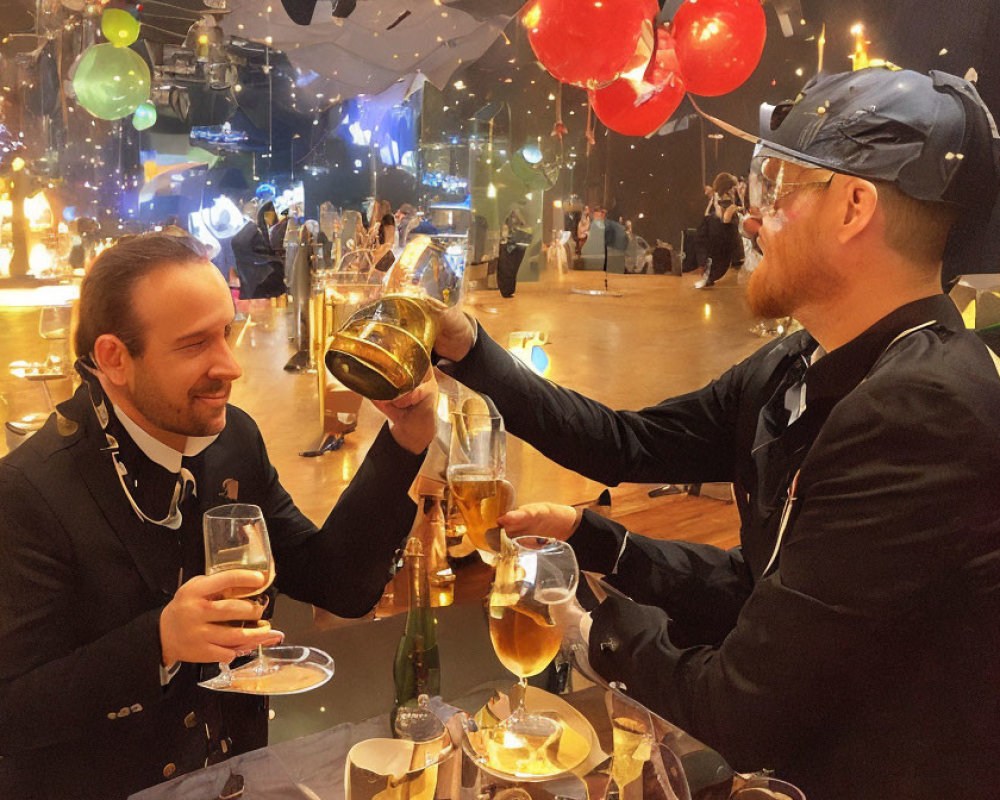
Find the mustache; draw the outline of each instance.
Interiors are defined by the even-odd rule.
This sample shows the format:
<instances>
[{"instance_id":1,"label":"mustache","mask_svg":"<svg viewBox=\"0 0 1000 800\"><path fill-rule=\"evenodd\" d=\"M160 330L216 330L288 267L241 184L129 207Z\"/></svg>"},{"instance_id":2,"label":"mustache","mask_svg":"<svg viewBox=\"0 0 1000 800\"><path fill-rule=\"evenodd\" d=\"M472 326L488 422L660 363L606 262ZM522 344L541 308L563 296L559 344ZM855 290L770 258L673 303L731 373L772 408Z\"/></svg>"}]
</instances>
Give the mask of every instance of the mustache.
<instances>
[{"instance_id":1,"label":"mustache","mask_svg":"<svg viewBox=\"0 0 1000 800\"><path fill-rule=\"evenodd\" d=\"M217 395L229 390L231 383L227 381L212 380L208 380L193 386L189 392L189 396Z\"/></svg>"}]
</instances>

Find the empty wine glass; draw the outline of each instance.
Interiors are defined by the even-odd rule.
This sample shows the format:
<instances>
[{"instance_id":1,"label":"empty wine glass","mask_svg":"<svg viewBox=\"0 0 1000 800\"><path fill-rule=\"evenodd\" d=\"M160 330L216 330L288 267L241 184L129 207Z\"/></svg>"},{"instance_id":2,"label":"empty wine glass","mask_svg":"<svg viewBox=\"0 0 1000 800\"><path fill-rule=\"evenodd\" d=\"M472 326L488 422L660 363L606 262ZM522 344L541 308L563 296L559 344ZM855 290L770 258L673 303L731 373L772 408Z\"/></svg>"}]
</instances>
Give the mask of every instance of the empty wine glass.
<instances>
[{"instance_id":1,"label":"empty wine glass","mask_svg":"<svg viewBox=\"0 0 1000 800\"><path fill-rule=\"evenodd\" d=\"M503 537L501 552L489 598L489 627L492 644L501 663L518 677L520 689L518 704L512 714L498 726L502 735L510 734L538 750L560 733L558 723L547 717L529 714L523 705L528 678L543 671L559 651L564 632L562 608L574 598L579 576L576 558L571 548L564 542L548 537L524 536L513 540Z\"/></svg>"},{"instance_id":2,"label":"empty wine glass","mask_svg":"<svg viewBox=\"0 0 1000 800\"><path fill-rule=\"evenodd\" d=\"M452 416L452 428L447 475L450 490L466 524L466 535L487 563L492 563L500 548L500 535L496 519L515 505L514 488L505 478L506 454L503 420L498 414L454 412Z\"/></svg>"}]
</instances>

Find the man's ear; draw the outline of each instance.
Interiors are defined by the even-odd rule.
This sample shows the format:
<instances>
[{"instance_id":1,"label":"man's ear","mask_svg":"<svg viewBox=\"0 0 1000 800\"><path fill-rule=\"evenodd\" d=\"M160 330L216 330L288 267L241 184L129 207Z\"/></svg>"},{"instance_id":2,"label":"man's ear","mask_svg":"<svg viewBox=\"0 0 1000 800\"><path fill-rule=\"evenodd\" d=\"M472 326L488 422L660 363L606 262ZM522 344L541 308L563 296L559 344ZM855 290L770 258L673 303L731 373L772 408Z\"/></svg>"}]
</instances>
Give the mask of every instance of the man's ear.
<instances>
[{"instance_id":1,"label":"man's ear","mask_svg":"<svg viewBox=\"0 0 1000 800\"><path fill-rule=\"evenodd\" d=\"M93 359L99 371L114 385L122 386L127 383L128 373L131 366L132 357L122 340L112 334L103 334L95 340L93 352Z\"/></svg>"},{"instance_id":2,"label":"man's ear","mask_svg":"<svg viewBox=\"0 0 1000 800\"><path fill-rule=\"evenodd\" d=\"M843 179L837 195L842 202L844 214L843 219L838 231L838 238L841 244L846 244L869 230L875 216L878 202L878 189L872 182L851 176L835 176L834 186L838 180Z\"/></svg>"}]
</instances>

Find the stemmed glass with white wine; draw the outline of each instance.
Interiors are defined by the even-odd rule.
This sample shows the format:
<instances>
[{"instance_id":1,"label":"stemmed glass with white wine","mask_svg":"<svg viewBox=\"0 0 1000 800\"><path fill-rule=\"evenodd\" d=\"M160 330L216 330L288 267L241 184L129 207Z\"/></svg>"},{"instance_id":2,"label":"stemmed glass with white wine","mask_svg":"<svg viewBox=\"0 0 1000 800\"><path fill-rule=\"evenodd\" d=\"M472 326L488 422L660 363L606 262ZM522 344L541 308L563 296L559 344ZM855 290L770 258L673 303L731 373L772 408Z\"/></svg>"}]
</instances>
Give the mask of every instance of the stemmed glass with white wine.
<instances>
[{"instance_id":1,"label":"stemmed glass with white wine","mask_svg":"<svg viewBox=\"0 0 1000 800\"><path fill-rule=\"evenodd\" d=\"M257 505L231 504L210 509L203 516L206 574L211 575L231 569L242 569L260 571L265 577L264 586L252 589L233 587L223 593L223 599L246 599L260 597L275 580L275 566L263 513ZM212 689L259 694L276 694L293 693L315 688L328 680L333 675L333 661L327 654L313 648L288 646L259 647L256 658L232 671L228 664L220 663L220 674L214 678L201 682L201 686ZM234 625L253 625L257 623L234 621Z\"/></svg>"},{"instance_id":2,"label":"stemmed glass with white wine","mask_svg":"<svg viewBox=\"0 0 1000 800\"><path fill-rule=\"evenodd\" d=\"M559 724L549 717L529 713L524 706L528 677L541 673L558 653L564 634L564 609L574 599L579 577L578 565L572 549L564 542L548 537L524 536L511 540L504 536L488 601L490 637L498 658L504 666L518 677L520 689L517 707L496 729L506 745L537 752L541 756L546 745L556 739L560 732Z\"/></svg>"}]
</instances>

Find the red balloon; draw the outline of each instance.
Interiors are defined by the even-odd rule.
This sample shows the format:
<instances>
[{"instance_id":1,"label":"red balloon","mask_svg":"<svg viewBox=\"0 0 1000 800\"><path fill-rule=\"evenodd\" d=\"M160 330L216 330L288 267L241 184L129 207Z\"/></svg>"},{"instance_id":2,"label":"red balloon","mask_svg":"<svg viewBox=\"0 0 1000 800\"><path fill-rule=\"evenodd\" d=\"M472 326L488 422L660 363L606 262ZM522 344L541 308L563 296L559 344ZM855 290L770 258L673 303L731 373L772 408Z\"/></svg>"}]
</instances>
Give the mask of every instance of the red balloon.
<instances>
[{"instance_id":1,"label":"red balloon","mask_svg":"<svg viewBox=\"0 0 1000 800\"><path fill-rule=\"evenodd\" d=\"M603 89L590 91L590 98L597 117L609 128L623 134L633 136L646 136L654 132L667 121L680 104L685 94L685 84L680 72L673 38L665 26L657 30L655 51L642 80L651 86L637 86L635 81L623 77ZM649 97L637 105L640 95L652 92Z\"/></svg>"},{"instance_id":2,"label":"red balloon","mask_svg":"<svg viewBox=\"0 0 1000 800\"><path fill-rule=\"evenodd\" d=\"M760 0L687 0L677 11L669 28L676 41L676 52L689 92L705 96L718 96L732 91L746 81L759 63L766 37L766 18Z\"/></svg>"},{"instance_id":3,"label":"red balloon","mask_svg":"<svg viewBox=\"0 0 1000 800\"><path fill-rule=\"evenodd\" d=\"M644 22L653 20L659 9L657 0L531 0L521 17L537 60L555 77L562 82L588 87L598 86L615 80L634 55Z\"/></svg>"}]
</instances>

